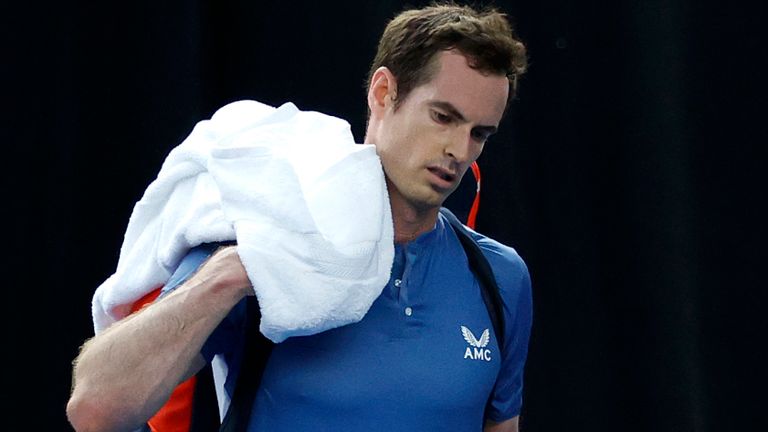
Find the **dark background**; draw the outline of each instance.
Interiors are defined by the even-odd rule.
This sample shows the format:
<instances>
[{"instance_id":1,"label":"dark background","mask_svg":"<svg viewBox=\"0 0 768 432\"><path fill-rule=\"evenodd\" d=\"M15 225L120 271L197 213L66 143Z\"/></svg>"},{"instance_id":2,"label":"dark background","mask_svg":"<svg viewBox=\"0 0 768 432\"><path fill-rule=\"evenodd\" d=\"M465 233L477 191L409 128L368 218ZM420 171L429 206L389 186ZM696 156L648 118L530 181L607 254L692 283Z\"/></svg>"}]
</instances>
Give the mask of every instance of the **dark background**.
<instances>
[{"instance_id":1,"label":"dark background","mask_svg":"<svg viewBox=\"0 0 768 432\"><path fill-rule=\"evenodd\" d=\"M555 1L496 2L510 14L529 50L531 64L513 108L480 160L485 183L477 229L515 247L528 263L534 283L534 326L527 369L523 431L766 431L765 278L765 146L763 42L758 36L765 21L762 6L706 1ZM4 212L6 231L4 334L3 430L69 430L64 411L70 384L70 364L83 340L91 336L90 300L94 289L114 271L129 214L167 154L196 124L227 102L249 98L276 105L288 102L348 119L358 140L362 140L366 110L363 81L385 22L406 5L401 1L271 2L221 0L176 2L26 3L21 11L2 5L3 80Z\"/></svg>"}]
</instances>

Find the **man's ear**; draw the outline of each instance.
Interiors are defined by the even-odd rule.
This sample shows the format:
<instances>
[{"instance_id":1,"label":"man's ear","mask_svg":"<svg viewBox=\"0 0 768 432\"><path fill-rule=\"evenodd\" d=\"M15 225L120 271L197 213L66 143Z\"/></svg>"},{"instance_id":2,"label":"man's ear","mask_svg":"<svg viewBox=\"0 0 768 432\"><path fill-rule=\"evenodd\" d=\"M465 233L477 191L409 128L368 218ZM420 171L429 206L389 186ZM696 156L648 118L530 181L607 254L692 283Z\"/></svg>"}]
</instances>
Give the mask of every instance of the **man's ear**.
<instances>
[{"instance_id":1,"label":"man's ear","mask_svg":"<svg viewBox=\"0 0 768 432\"><path fill-rule=\"evenodd\" d=\"M393 105L396 98L397 90L397 85L395 77L387 67L380 67L374 73L372 77L370 86L368 90L368 106L372 115L382 114L384 110Z\"/></svg>"}]
</instances>

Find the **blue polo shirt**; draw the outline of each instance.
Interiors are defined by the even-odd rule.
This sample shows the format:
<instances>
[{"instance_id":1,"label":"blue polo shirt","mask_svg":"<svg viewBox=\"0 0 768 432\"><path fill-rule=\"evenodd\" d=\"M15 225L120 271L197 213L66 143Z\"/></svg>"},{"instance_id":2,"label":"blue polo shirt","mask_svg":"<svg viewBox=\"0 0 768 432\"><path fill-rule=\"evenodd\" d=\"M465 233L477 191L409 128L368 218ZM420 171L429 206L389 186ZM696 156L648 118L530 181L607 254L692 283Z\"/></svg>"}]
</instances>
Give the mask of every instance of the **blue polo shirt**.
<instances>
[{"instance_id":1,"label":"blue polo shirt","mask_svg":"<svg viewBox=\"0 0 768 432\"><path fill-rule=\"evenodd\" d=\"M523 375L532 317L530 280L524 263L514 250L482 235L473 233L494 271L504 303L506 350L500 354L492 325L477 282L470 270L464 250L450 225L440 216L434 229L406 245L397 245L390 281L361 321L311 336L293 337L275 346L264 372L248 430L253 432L310 430L323 431L480 431L485 418L500 422L519 415L522 402ZM206 343L202 353L209 359L214 355L222 355L230 368L225 389L232 395L242 352L245 308L242 301L232 311ZM168 290L182 282L211 254L216 247L206 245L191 251L167 285Z\"/></svg>"}]
</instances>

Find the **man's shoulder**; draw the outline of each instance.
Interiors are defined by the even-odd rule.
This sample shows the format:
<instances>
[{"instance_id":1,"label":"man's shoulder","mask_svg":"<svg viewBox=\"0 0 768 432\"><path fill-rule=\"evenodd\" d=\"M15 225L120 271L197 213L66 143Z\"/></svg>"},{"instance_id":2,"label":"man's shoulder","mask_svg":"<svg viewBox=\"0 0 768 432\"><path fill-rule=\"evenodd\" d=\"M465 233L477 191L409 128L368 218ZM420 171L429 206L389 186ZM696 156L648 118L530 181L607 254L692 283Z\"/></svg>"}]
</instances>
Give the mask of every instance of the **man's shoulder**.
<instances>
[{"instance_id":1,"label":"man's shoulder","mask_svg":"<svg viewBox=\"0 0 768 432\"><path fill-rule=\"evenodd\" d=\"M528 275L527 267L523 259L513 247L504 244L492 238L478 232L462 223L450 212L441 211L439 217L446 228L452 225L454 226L453 232L457 230L466 232L474 241L479 247L491 266L495 276L498 279L507 275L514 276ZM461 223L461 227L455 226ZM461 235L457 231L455 235Z\"/></svg>"},{"instance_id":2,"label":"man's shoulder","mask_svg":"<svg viewBox=\"0 0 768 432\"><path fill-rule=\"evenodd\" d=\"M489 261L491 265L498 264L524 269L526 266L524 261L515 248L502 243L492 238L468 228L466 229L479 246Z\"/></svg>"},{"instance_id":3,"label":"man's shoulder","mask_svg":"<svg viewBox=\"0 0 768 432\"><path fill-rule=\"evenodd\" d=\"M478 232L471 229L466 229L478 245L491 266L492 270L502 292L517 291L528 288L530 284L530 280L527 265L516 249Z\"/></svg>"}]
</instances>

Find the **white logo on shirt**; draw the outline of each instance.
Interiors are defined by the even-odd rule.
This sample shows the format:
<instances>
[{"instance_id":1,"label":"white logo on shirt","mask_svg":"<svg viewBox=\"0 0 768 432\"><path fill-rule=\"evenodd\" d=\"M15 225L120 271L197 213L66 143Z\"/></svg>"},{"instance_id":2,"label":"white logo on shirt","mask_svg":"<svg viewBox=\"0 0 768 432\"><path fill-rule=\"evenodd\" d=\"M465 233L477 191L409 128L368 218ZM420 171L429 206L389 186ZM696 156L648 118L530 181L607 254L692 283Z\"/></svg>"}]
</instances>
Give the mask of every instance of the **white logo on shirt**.
<instances>
[{"instance_id":1,"label":"white logo on shirt","mask_svg":"<svg viewBox=\"0 0 768 432\"><path fill-rule=\"evenodd\" d=\"M462 325L460 329L465 340L470 346L466 348L464 356L465 359L469 358L475 360L491 361L490 350L485 348L489 344L490 338L489 328L484 330L479 340L474 335L468 328Z\"/></svg>"}]
</instances>

